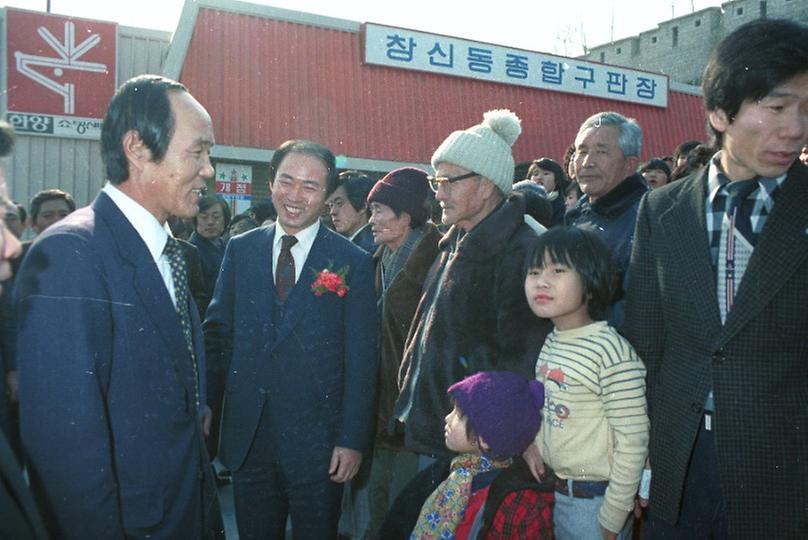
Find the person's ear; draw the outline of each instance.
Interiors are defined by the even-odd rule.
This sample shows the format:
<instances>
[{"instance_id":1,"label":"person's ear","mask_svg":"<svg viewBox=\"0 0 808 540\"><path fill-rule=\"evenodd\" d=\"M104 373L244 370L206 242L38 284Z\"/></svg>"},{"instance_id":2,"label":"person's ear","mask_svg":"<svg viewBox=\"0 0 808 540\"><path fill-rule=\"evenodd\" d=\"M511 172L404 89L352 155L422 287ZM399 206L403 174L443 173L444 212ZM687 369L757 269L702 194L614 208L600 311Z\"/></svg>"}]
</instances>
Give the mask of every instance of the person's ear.
<instances>
[{"instance_id":1,"label":"person's ear","mask_svg":"<svg viewBox=\"0 0 808 540\"><path fill-rule=\"evenodd\" d=\"M122 141L122 147L128 163L138 170L142 170L145 163L151 160L151 153L142 140L139 133L134 130L129 130L124 135Z\"/></svg>"},{"instance_id":2,"label":"person's ear","mask_svg":"<svg viewBox=\"0 0 808 540\"><path fill-rule=\"evenodd\" d=\"M477 436L477 440L476 441L475 446L478 447L482 454L486 454L490 453L490 447L481 436Z\"/></svg>"},{"instance_id":3,"label":"person's ear","mask_svg":"<svg viewBox=\"0 0 808 540\"><path fill-rule=\"evenodd\" d=\"M725 111L719 108L713 110L708 113L708 119L712 127L718 132L722 133L726 131L731 123L731 122Z\"/></svg>"}]
</instances>

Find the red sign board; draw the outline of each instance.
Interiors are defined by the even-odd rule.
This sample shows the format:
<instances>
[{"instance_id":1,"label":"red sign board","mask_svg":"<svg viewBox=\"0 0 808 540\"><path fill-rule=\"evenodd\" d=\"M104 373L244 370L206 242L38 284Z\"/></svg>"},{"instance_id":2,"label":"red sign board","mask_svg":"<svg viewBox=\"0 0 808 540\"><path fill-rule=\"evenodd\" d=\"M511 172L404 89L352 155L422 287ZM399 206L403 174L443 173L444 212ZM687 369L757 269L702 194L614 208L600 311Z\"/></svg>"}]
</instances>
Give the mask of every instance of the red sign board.
<instances>
[{"instance_id":1,"label":"red sign board","mask_svg":"<svg viewBox=\"0 0 808 540\"><path fill-rule=\"evenodd\" d=\"M44 116L34 118L50 119L54 123L69 121L74 118L86 120L103 118L107 106L115 90L117 24L6 8L8 111Z\"/></svg>"}]
</instances>

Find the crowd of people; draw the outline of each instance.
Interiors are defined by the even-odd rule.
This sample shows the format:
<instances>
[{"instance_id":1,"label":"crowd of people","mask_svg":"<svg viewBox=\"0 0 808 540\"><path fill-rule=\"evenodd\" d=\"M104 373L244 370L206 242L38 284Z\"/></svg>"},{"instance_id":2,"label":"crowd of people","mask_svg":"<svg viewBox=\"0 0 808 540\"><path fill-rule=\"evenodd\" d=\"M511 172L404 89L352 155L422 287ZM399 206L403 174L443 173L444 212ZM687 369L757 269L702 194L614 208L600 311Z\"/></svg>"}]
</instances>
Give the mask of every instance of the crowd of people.
<instances>
[{"instance_id":1,"label":"crowd of people","mask_svg":"<svg viewBox=\"0 0 808 540\"><path fill-rule=\"evenodd\" d=\"M800 538L808 526L808 318L804 305L808 278L808 27L785 20L760 20L742 26L719 43L705 68L703 90L710 142L685 141L668 155L641 162L643 127L618 112L602 111L583 120L563 161L540 156L516 182L512 149L525 121L506 108L484 112L481 123L451 132L432 154L433 173L409 166L376 178L358 171L338 171L334 154L320 143L295 138L280 145L269 163L271 202L234 217L223 197L204 194L214 139L212 117L181 83L153 75L134 77L116 90L102 125L101 149L107 182L91 205L77 210L71 195L55 189L38 192L27 209L9 200L0 174L0 240L0 334L6 399L0 401L0 538L224 538L213 457L221 463L218 481L231 481L239 538L285 538L288 520L295 539L559 538ZM0 126L0 156L11 153L15 132L6 123Z\"/></svg>"}]
</instances>

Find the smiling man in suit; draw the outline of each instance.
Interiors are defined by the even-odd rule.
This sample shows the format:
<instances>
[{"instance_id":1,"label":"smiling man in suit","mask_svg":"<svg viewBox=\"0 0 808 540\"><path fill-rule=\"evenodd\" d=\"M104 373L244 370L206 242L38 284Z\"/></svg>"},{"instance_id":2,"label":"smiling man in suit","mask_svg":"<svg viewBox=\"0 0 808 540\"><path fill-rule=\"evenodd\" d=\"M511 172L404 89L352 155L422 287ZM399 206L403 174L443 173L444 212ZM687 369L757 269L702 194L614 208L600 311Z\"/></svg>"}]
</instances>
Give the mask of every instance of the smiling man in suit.
<instances>
[{"instance_id":1,"label":"smiling man in suit","mask_svg":"<svg viewBox=\"0 0 808 540\"><path fill-rule=\"evenodd\" d=\"M275 226L253 230L232 239L227 247L217 285L204 324L210 361L226 378L219 458L233 473L236 514L240 538L282 538L289 513L295 538L320 539L335 538L343 483L354 476L371 441L377 368L376 348L378 323L370 254L319 223L327 198L337 186L334 155L326 148L310 141L294 140L282 144L270 162L272 200L279 216Z\"/></svg>"},{"instance_id":2,"label":"smiling man in suit","mask_svg":"<svg viewBox=\"0 0 808 540\"><path fill-rule=\"evenodd\" d=\"M205 525L220 516L203 437L205 417L204 344L198 314L189 294L182 254L166 227L167 216L194 217L205 180L214 174L208 154L215 140L210 116L180 83L146 74L123 83L111 101L102 126L101 150L108 181L91 206L76 211L38 236L22 265L15 290L19 322L18 354L22 439L30 463L32 481L54 538L210 538L214 529Z\"/></svg>"},{"instance_id":3,"label":"smiling man in suit","mask_svg":"<svg viewBox=\"0 0 808 540\"><path fill-rule=\"evenodd\" d=\"M650 538L804 538L808 524L808 316L805 304L808 292L808 168L796 159L808 138L808 27L788 21L760 20L738 28L717 46L705 70L703 88L709 123L718 152L700 173L648 193L640 207L630 269L625 332L648 367L648 401L651 420L650 461L653 473L649 509Z\"/></svg>"}]
</instances>

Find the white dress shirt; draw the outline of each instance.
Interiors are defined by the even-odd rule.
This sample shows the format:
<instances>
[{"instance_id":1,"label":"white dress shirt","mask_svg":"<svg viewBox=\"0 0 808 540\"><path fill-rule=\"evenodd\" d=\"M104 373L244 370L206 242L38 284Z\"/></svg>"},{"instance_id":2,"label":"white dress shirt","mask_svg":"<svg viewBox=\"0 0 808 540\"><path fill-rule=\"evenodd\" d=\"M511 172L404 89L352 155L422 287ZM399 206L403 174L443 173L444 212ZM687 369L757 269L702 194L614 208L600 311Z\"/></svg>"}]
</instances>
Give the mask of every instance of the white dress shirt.
<instances>
[{"instance_id":1,"label":"white dress shirt","mask_svg":"<svg viewBox=\"0 0 808 540\"><path fill-rule=\"evenodd\" d=\"M293 235L297 238L297 243L291 248L291 252L295 265L295 284L298 281L309 253L319 231L320 223L319 219L310 226ZM287 234L280 223L276 221L275 225L276 229L273 244L273 250L272 273L274 281L277 268L277 263L282 246L282 237Z\"/></svg>"},{"instance_id":2,"label":"white dress shirt","mask_svg":"<svg viewBox=\"0 0 808 540\"><path fill-rule=\"evenodd\" d=\"M176 301L172 274L168 258L163 252L168 239L171 233L167 223L162 225L151 213L133 199L117 188L108 181L102 189L112 200L132 225L144 242L155 263L172 300L176 307Z\"/></svg>"}]
</instances>

